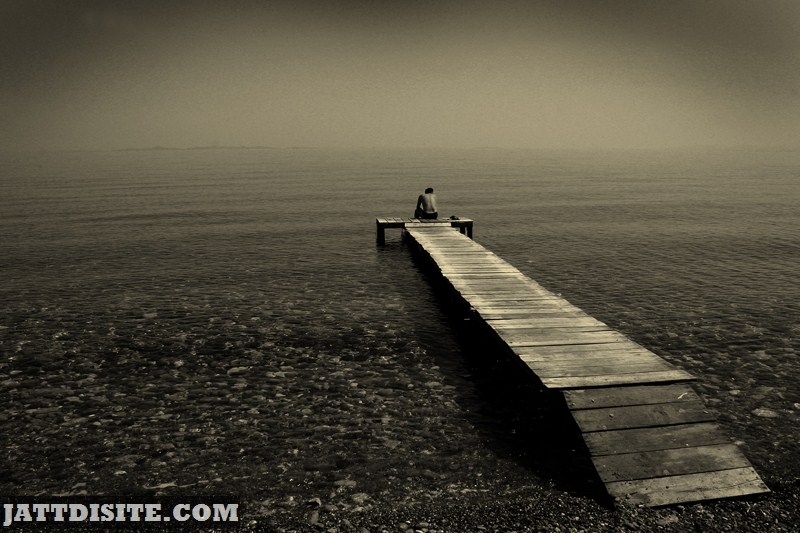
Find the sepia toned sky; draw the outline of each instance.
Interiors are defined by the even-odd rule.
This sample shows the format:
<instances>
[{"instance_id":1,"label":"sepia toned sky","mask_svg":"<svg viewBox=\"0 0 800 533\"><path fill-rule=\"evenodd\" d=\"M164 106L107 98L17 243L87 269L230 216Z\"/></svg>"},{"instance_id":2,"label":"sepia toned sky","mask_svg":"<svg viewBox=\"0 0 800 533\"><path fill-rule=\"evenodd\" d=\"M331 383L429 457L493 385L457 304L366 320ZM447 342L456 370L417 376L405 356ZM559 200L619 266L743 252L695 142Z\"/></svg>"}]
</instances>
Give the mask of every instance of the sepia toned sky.
<instances>
[{"instance_id":1,"label":"sepia toned sky","mask_svg":"<svg viewBox=\"0 0 800 533\"><path fill-rule=\"evenodd\" d=\"M520 148L800 147L800 3L795 0L650 0L390 1L166 1L0 0L0 150L148 148L155 146L505 147Z\"/></svg>"}]
</instances>

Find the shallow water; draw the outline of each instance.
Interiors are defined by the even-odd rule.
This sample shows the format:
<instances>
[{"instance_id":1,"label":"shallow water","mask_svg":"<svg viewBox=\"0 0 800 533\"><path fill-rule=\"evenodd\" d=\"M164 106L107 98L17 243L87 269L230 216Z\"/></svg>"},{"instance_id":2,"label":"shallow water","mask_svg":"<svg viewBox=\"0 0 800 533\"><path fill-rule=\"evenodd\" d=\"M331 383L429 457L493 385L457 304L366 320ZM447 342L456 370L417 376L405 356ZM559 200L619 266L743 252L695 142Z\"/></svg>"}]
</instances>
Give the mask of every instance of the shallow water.
<instances>
[{"instance_id":1,"label":"shallow water","mask_svg":"<svg viewBox=\"0 0 800 533\"><path fill-rule=\"evenodd\" d=\"M0 396L7 407L0 417L6 441L0 493L12 495L230 492L268 507L315 496L342 507L382 501L399 502L453 492L511 494L522 487L555 485L567 488L592 482L583 457L543 433L559 426L550 405L536 389L463 332L395 232L383 249L374 245L374 216L410 216L416 196L427 186L436 187L442 214L475 218L475 238L539 282L699 378L696 388L765 477L797 477L800 399L795 378L799 370L800 288L796 265L800 250L800 154L787 152L593 153L482 150L462 151L338 151L296 150L202 150L2 155L0 159L0 230L3 252L0 265Z\"/></svg>"}]
</instances>

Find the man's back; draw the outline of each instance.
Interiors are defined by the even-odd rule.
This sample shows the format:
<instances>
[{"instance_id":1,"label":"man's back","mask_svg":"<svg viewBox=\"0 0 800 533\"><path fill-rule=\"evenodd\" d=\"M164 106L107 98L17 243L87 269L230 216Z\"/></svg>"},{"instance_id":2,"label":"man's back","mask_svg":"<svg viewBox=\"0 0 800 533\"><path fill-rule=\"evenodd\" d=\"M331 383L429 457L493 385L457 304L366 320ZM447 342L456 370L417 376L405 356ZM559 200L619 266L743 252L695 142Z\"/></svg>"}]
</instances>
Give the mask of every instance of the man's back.
<instances>
[{"instance_id":1,"label":"man's back","mask_svg":"<svg viewBox=\"0 0 800 533\"><path fill-rule=\"evenodd\" d=\"M434 193L426 193L419 196L418 205L420 205L425 213L432 214L437 212L436 202L436 198Z\"/></svg>"}]
</instances>

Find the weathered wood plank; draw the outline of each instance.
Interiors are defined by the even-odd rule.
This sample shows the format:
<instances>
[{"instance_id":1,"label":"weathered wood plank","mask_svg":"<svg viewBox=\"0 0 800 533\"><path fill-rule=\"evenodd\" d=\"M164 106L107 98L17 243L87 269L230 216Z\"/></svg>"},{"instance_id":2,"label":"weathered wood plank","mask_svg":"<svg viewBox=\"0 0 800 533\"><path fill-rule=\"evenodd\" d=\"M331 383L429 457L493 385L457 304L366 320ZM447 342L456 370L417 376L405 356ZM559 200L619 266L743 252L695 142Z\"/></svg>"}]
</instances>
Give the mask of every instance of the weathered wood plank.
<instances>
[{"instance_id":1,"label":"weathered wood plank","mask_svg":"<svg viewBox=\"0 0 800 533\"><path fill-rule=\"evenodd\" d=\"M550 294L521 274L493 274L498 279L482 279L478 277L470 276L464 276L454 275L450 281L455 281L462 280L466 282L472 282L476 289L481 289L475 292L491 292L496 287L504 287L513 284L520 287L521 290L530 290L538 292L540 294Z\"/></svg>"},{"instance_id":2,"label":"weathered wood plank","mask_svg":"<svg viewBox=\"0 0 800 533\"><path fill-rule=\"evenodd\" d=\"M580 309L558 297L535 288L529 288L523 293L492 293L476 295L471 295L471 303L476 307L504 308L511 310L527 307L536 308L543 303L548 303L551 305L579 312L585 315Z\"/></svg>"},{"instance_id":3,"label":"weathered wood plank","mask_svg":"<svg viewBox=\"0 0 800 533\"><path fill-rule=\"evenodd\" d=\"M446 258L447 264L474 264L478 262L482 262L497 257L492 253L477 249L466 248L458 250L454 249L436 248L438 249L426 250L431 257L435 260L438 258Z\"/></svg>"},{"instance_id":4,"label":"weathered wood plank","mask_svg":"<svg viewBox=\"0 0 800 533\"><path fill-rule=\"evenodd\" d=\"M458 276L466 276L478 274L493 273L515 274L522 275L520 271L509 267L505 267L501 265L482 265L477 266L468 264L462 265L441 265L440 270L443 272L448 272Z\"/></svg>"},{"instance_id":5,"label":"weathered wood plank","mask_svg":"<svg viewBox=\"0 0 800 533\"><path fill-rule=\"evenodd\" d=\"M600 351L606 351L617 350L624 347L625 349L638 350L648 353L653 353L645 348L637 344L629 339L625 338L619 346L608 346L604 345L590 346L590 345L571 348L557 347L541 347L530 350L530 353L541 353L545 354L566 353L573 353L584 352L588 354Z\"/></svg>"},{"instance_id":6,"label":"weathered wood plank","mask_svg":"<svg viewBox=\"0 0 800 533\"><path fill-rule=\"evenodd\" d=\"M636 373L670 371L675 369L663 361L656 360L641 362L620 364L610 363L605 365L591 366L578 366L550 365L545 362L537 363L525 363L541 378L579 377L598 376L607 376L612 375L617 376Z\"/></svg>"},{"instance_id":7,"label":"weathered wood plank","mask_svg":"<svg viewBox=\"0 0 800 533\"><path fill-rule=\"evenodd\" d=\"M485 319L486 322L494 328L499 330L528 329L532 329L548 327L597 327L609 329L607 325L589 316L581 317L553 318L536 317L524 318Z\"/></svg>"},{"instance_id":8,"label":"weathered wood plank","mask_svg":"<svg viewBox=\"0 0 800 533\"><path fill-rule=\"evenodd\" d=\"M555 378L546 378L540 379L545 387L553 389L566 389L596 387L604 387L616 385L623 385L641 383L668 383L697 380L693 375L681 370L671 370L673 371L655 372L648 372L632 374L601 376L573 377Z\"/></svg>"},{"instance_id":9,"label":"weathered wood plank","mask_svg":"<svg viewBox=\"0 0 800 533\"><path fill-rule=\"evenodd\" d=\"M531 346L514 347L513 350L518 357L529 360L577 359L581 360L598 359L621 355L627 355L647 357L654 354L625 339L620 339L616 342L562 346Z\"/></svg>"},{"instance_id":10,"label":"weathered wood plank","mask_svg":"<svg viewBox=\"0 0 800 533\"><path fill-rule=\"evenodd\" d=\"M748 467L707 473L665 477L643 480L615 482L606 484L606 488L611 496L631 504L639 504L649 506L659 506L766 493L770 491L752 467Z\"/></svg>"},{"instance_id":11,"label":"weathered wood plank","mask_svg":"<svg viewBox=\"0 0 800 533\"><path fill-rule=\"evenodd\" d=\"M451 272L447 275L448 279L452 281L457 281L461 280L467 282L471 282L481 286L491 285L498 282L494 280L504 281L509 280L522 281L527 288L532 286L524 275L518 272L508 271L484 271L482 272L471 272L467 273Z\"/></svg>"},{"instance_id":12,"label":"weathered wood plank","mask_svg":"<svg viewBox=\"0 0 800 533\"><path fill-rule=\"evenodd\" d=\"M507 294L515 297L520 296L528 292L532 296L539 296L539 299L549 299L547 298L542 298L542 295L533 292L524 284L519 282L499 284L489 287L483 287L478 284L456 280L450 284L463 296L468 296L471 298L476 295L483 294ZM551 301L557 302L555 299Z\"/></svg>"},{"instance_id":13,"label":"weathered wood plank","mask_svg":"<svg viewBox=\"0 0 800 533\"><path fill-rule=\"evenodd\" d=\"M701 401L612 407L571 411L573 416L582 432L603 431L618 429L649 427L713 421L714 417Z\"/></svg>"},{"instance_id":14,"label":"weathered wood plank","mask_svg":"<svg viewBox=\"0 0 800 533\"><path fill-rule=\"evenodd\" d=\"M595 369L603 367L618 368L630 367L634 365L653 364L658 363L662 365L661 370L671 370L676 368L654 355L645 356L637 355L633 356L624 354L617 356L611 356L603 358L582 359L562 359L557 357L530 359L524 357L520 358L525 364L538 373L538 369L573 369L590 368ZM652 403L665 403L670 400L665 400L662 402L649 402ZM624 372L606 372L607 374L616 373L626 373Z\"/></svg>"},{"instance_id":15,"label":"weathered wood plank","mask_svg":"<svg viewBox=\"0 0 800 533\"><path fill-rule=\"evenodd\" d=\"M675 384L673 385L652 385L597 389L573 390L563 392L569 409L580 409L664 403L687 401L696 401L700 399L690 386L683 384Z\"/></svg>"},{"instance_id":16,"label":"weathered wood plank","mask_svg":"<svg viewBox=\"0 0 800 533\"><path fill-rule=\"evenodd\" d=\"M520 315L524 315L528 314L532 317L554 314L566 318L570 317L581 318L590 316L571 306L566 306L562 305L557 300L542 298L558 304L552 306L557 310L543 309L539 304L531 303L528 301L519 302L519 305L509 306L504 306L501 304L489 304L473 303L472 307L480 312L481 315L485 317L489 315L497 317L513 319Z\"/></svg>"},{"instance_id":17,"label":"weathered wood plank","mask_svg":"<svg viewBox=\"0 0 800 533\"><path fill-rule=\"evenodd\" d=\"M747 467L751 466L735 444L724 444L676 449L659 450L593 457L593 462L602 481L606 483L612 482L707 472Z\"/></svg>"},{"instance_id":18,"label":"weathered wood plank","mask_svg":"<svg viewBox=\"0 0 800 533\"><path fill-rule=\"evenodd\" d=\"M539 294L543 295L552 296L531 283L523 276L519 275L497 274L491 274L487 277L461 276L448 276L448 279L454 284L459 284L466 289L474 289L473 293L492 293L500 289L519 291L534 291Z\"/></svg>"},{"instance_id":19,"label":"weathered wood plank","mask_svg":"<svg viewBox=\"0 0 800 533\"><path fill-rule=\"evenodd\" d=\"M479 302L471 301L471 307L482 315L492 316L501 319L507 316L512 318L517 314L521 314L528 313L532 316L550 313L579 316L587 316L578 309L569 305L565 305L559 301L547 298L533 298L519 301L512 305L505 307L497 307L497 304L493 302Z\"/></svg>"},{"instance_id":20,"label":"weathered wood plank","mask_svg":"<svg viewBox=\"0 0 800 533\"><path fill-rule=\"evenodd\" d=\"M606 342L617 342L625 339L622 335L612 330L591 331L571 330L567 328L556 328L554 329L528 330L522 333L511 334L505 331L499 333L504 342L511 347L530 347L556 345L596 344Z\"/></svg>"},{"instance_id":21,"label":"weathered wood plank","mask_svg":"<svg viewBox=\"0 0 800 533\"><path fill-rule=\"evenodd\" d=\"M456 290L460 294L465 297L469 297L470 303L475 307L495 307L499 305L510 309L527 306L538 307L543 304L547 304L564 309L568 309L580 313L580 309L566 301L535 289L529 289L517 292L513 291L494 291L478 293L470 289L462 288L463 292Z\"/></svg>"},{"instance_id":22,"label":"weathered wood plank","mask_svg":"<svg viewBox=\"0 0 800 533\"><path fill-rule=\"evenodd\" d=\"M554 319L558 318L563 319L574 319L579 320L584 317L568 310L562 310L544 307L540 309L527 311L516 314L509 313L507 314L498 314L485 312L480 309L473 309L481 318L488 322L490 321L499 324L507 320L520 319L520 318L537 320L538 319Z\"/></svg>"},{"instance_id":23,"label":"weathered wood plank","mask_svg":"<svg viewBox=\"0 0 800 533\"><path fill-rule=\"evenodd\" d=\"M517 274L488 273L465 276L458 275L446 276L452 285L461 287L466 290L473 289L477 289L480 291L493 291L497 289L520 291L527 291L532 290L532 286L525 281L524 277Z\"/></svg>"},{"instance_id":24,"label":"weathered wood plank","mask_svg":"<svg viewBox=\"0 0 800 533\"><path fill-rule=\"evenodd\" d=\"M591 454L597 456L669 449L680 449L690 447L732 443L730 439L722 432L716 423L706 422L678 425L604 431L585 433L583 437Z\"/></svg>"}]
</instances>

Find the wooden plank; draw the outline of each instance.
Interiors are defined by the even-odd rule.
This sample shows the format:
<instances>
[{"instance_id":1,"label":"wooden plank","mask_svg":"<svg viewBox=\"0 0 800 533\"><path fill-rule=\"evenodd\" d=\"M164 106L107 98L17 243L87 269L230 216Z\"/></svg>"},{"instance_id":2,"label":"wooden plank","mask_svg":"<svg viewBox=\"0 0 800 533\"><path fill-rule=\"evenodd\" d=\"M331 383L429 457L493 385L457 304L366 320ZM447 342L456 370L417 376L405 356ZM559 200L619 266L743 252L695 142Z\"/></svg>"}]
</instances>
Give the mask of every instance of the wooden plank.
<instances>
[{"instance_id":1,"label":"wooden plank","mask_svg":"<svg viewBox=\"0 0 800 533\"><path fill-rule=\"evenodd\" d=\"M486 258L480 262L480 267L476 266L475 261L449 261L445 263L443 262L437 265L441 271L452 269L478 269L478 268L486 270L493 269L507 269L507 267L498 262L495 261L490 258Z\"/></svg>"},{"instance_id":2,"label":"wooden plank","mask_svg":"<svg viewBox=\"0 0 800 533\"><path fill-rule=\"evenodd\" d=\"M635 361L641 358L646 360L652 357L659 357L651 353L640 353L634 350L618 349L620 350L592 353L577 353L573 354L563 353L531 354L526 353L522 354L516 353L520 360L533 363L545 361L562 361L566 363L577 361L582 361L588 364L598 364L608 360L622 360ZM536 349L549 346L525 346L517 348L520 350ZM608 343L609 346L620 346L624 347L626 343L621 342L617 343ZM584 346L580 344L573 345L561 345L561 347ZM603 345L596 344L598 347Z\"/></svg>"},{"instance_id":3,"label":"wooden plank","mask_svg":"<svg viewBox=\"0 0 800 533\"><path fill-rule=\"evenodd\" d=\"M445 270L450 269L463 271L469 273L473 272L494 271L512 272L521 273L518 269L501 261L491 260L477 262L471 261L452 261L448 260L435 265L441 270Z\"/></svg>"},{"instance_id":4,"label":"wooden plank","mask_svg":"<svg viewBox=\"0 0 800 533\"><path fill-rule=\"evenodd\" d=\"M706 422L713 421L714 417L701 401L612 407L571 411L573 416L582 432L603 431L618 429L661 426L699 422Z\"/></svg>"},{"instance_id":5,"label":"wooden plank","mask_svg":"<svg viewBox=\"0 0 800 533\"><path fill-rule=\"evenodd\" d=\"M532 288L521 283L510 280L503 284L494 284L490 287L482 286L471 283L456 280L450 284L462 295L473 297L477 295L505 295L511 298L516 298L526 296L534 296L541 300L548 300L557 303L568 305L563 301L548 295L537 292Z\"/></svg>"},{"instance_id":6,"label":"wooden plank","mask_svg":"<svg viewBox=\"0 0 800 533\"><path fill-rule=\"evenodd\" d=\"M649 356L655 354L623 338L615 342L573 345L549 346L522 346L513 348L514 353L522 359L533 361L559 359L565 360L574 359L584 360L595 359L603 359L609 357L625 355L638 356Z\"/></svg>"},{"instance_id":7,"label":"wooden plank","mask_svg":"<svg viewBox=\"0 0 800 533\"><path fill-rule=\"evenodd\" d=\"M484 299L471 299L470 304L475 309L482 309L487 310L492 313L506 313L510 314L531 311L546 311L549 309L557 310L563 312L569 312L586 316L580 309L564 301L542 295L538 296L534 293L529 293L526 297L513 296L514 300L505 300L501 299L488 301Z\"/></svg>"},{"instance_id":8,"label":"wooden plank","mask_svg":"<svg viewBox=\"0 0 800 533\"><path fill-rule=\"evenodd\" d=\"M475 268L489 269L493 268L510 270L508 267L495 260L490 256L482 255L478 252L471 252L469 253L461 254L461 257L468 257L468 260L460 260L453 258L453 255L447 255L451 258L447 261L437 261L437 265L440 270L455 269L463 268L468 269L477 269ZM436 261L435 256L438 254L434 253L431 258Z\"/></svg>"},{"instance_id":9,"label":"wooden plank","mask_svg":"<svg viewBox=\"0 0 800 533\"><path fill-rule=\"evenodd\" d=\"M728 443L715 445L673 449L659 450L593 457L592 460L603 483L698 473L749 467L750 464L735 444Z\"/></svg>"},{"instance_id":10,"label":"wooden plank","mask_svg":"<svg viewBox=\"0 0 800 533\"><path fill-rule=\"evenodd\" d=\"M452 224L443 223L440 227L432 231L431 229L436 226L419 226L423 231L417 236L419 240L428 243L460 244L467 243L471 243L477 246L482 246L460 233L459 228L453 227Z\"/></svg>"},{"instance_id":11,"label":"wooden plank","mask_svg":"<svg viewBox=\"0 0 800 533\"><path fill-rule=\"evenodd\" d=\"M469 294L470 298L470 303L474 306L494 306L501 305L505 307L516 307L528 305L538 305L538 302L548 302L552 304L577 310L575 307L564 301L545 294L540 293L535 290L530 290L523 293L501 293Z\"/></svg>"},{"instance_id":12,"label":"wooden plank","mask_svg":"<svg viewBox=\"0 0 800 533\"><path fill-rule=\"evenodd\" d=\"M479 309L482 316L490 315L512 319L517 315L523 315L527 313L533 317L543 315L550 313L559 313L559 316L566 317L588 317L590 316L573 306L555 305L554 307L559 308L568 307L569 311L550 311L546 309L542 309L540 305L526 301L516 302L512 305L507 306L501 303L479 303L473 302L473 308ZM552 299L542 298L542 300L548 300L553 301ZM555 304L561 304L556 301Z\"/></svg>"},{"instance_id":13,"label":"wooden plank","mask_svg":"<svg viewBox=\"0 0 800 533\"><path fill-rule=\"evenodd\" d=\"M522 273L510 269L506 269L502 267L493 267L489 266L480 268L452 266L445 266L440 269L441 273L447 277L470 279L484 277L488 275L507 276L512 276L523 277Z\"/></svg>"},{"instance_id":14,"label":"wooden plank","mask_svg":"<svg viewBox=\"0 0 800 533\"><path fill-rule=\"evenodd\" d=\"M478 263L483 264L501 264L493 261L496 256L485 251L477 250L443 250L438 248L434 250L425 250L431 258L433 260L442 266L453 265L474 265ZM445 255L447 260L442 260Z\"/></svg>"},{"instance_id":15,"label":"wooden plank","mask_svg":"<svg viewBox=\"0 0 800 533\"><path fill-rule=\"evenodd\" d=\"M451 285L464 295L496 295L500 294L512 297L527 295L536 296L542 299L561 301L556 298L534 291L536 290L518 280L508 280L501 282L492 283L491 286L478 284L471 282L460 280L452 280Z\"/></svg>"},{"instance_id":16,"label":"wooden plank","mask_svg":"<svg viewBox=\"0 0 800 533\"><path fill-rule=\"evenodd\" d=\"M479 281L488 278L504 278L521 279L524 277L521 273L513 271L500 269L493 269L469 270L453 267L445 267L439 271L448 279L471 280Z\"/></svg>"},{"instance_id":17,"label":"wooden plank","mask_svg":"<svg viewBox=\"0 0 800 533\"><path fill-rule=\"evenodd\" d=\"M512 293L498 291L479 294L467 292L466 287L464 292L470 295L472 304L479 306L512 309L527 305L535 306L535 304L528 303L532 300L552 302L550 303L582 312L580 309L566 301L538 288L529 286L524 292L510 292Z\"/></svg>"},{"instance_id":18,"label":"wooden plank","mask_svg":"<svg viewBox=\"0 0 800 533\"><path fill-rule=\"evenodd\" d=\"M440 238L460 243L459 239L465 238L450 221L438 220L422 219L420 225L414 227L420 231L421 239L436 239Z\"/></svg>"},{"instance_id":19,"label":"wooden plank","mask_svg":"<svg viewBox=\"0 0 800 533\"><path fill-rule=\"evenodd\" d=\"M766 493L770 491L752 467L746 467L709 473L691 474L632 481L625 481L608 483L606 487L610 495L629 504L637 504L654 507L680 503L684 503Z\"/></svg>"},{"instance_id":20,"label":"wooden plank","mask_svg":"<svg viewBox=\"0 0 800 533\"><path fill-rule=\"evenodd\" d=\"M436 253L443 256L442 259L457 260L464 260L463 254L468 253L480 253L489 256L498 257L495 253L479 245L473 241L465 238L466 240L462 242L426 241L418 242L427 253Z\"/></svg>"},{"instance_id":21,"label":"wooden plank","mask_svg":"<svg viewBox=\"0 0 800 533\"><path fill-rule=\"evenodd\" d=\"M414 226L415 233L414 236L420 244L447 245L467 245L483 249L487 249L471 239L460 233L459 229L446 224L437 229L432 231L433 226ZM423 231L417 231L418 228Z\"/></svg>"},{"instance_id":22,"label":"wooden plank","mask_svg":"<svg viewBox=\"0 0 800 533\"><path fill-rule=\"evenodd\" d=\"M436 265L442 270L452 269L453 270L462 271L466 273L491 271L522 273L519 270L509 265L494 261L488 261L477 263L470 261L465 261L461 262L448 262Z\"/></svg>"},{"instance_id":23,"label":"wooden plank","mask_svg":"<svg viewBox=\"0 0 800 533\"><path fill-rule=\"evenodd\" d=\"M476 274L493 273L503 273L523 275L520 271L514 268L498 264L497 265L488 263L479 265L471 264L462 264L440 265L440 271L445 272L445 271L464 276Z\"/></svg>"},{"instance_id":24,"label":"wooden plank","mask_svg":"<svg viewBox=\"0 0 800 533\"><path fill-rule=\"evenodd\" d=\"M482 290L493 290L496 288L505 288L511 286L516 290L527 291L532 289L533 287L525 281L524 277L518 274L490 272L470 275L452 274L445 276L451 284L460 286L466 289L477 287Z\"/></svg>"},{"instance_id":25,"label":"wooden plank","mask_svg":"<svg viewBox=\"0 0 800 533\"><path fill-rule=\"evenodd\" d=\"M574 319L580 319L587 316L576 312L555 307L548 306L537 309L530 309L514 313L498 313L485 311L481 308L472 308L482 318L487 321L492 321L500 323L508 320L521 319L544 319L551 318Z\"/></svg>"},{"instance_id":26,"label":"wooden plank","mask_svg":"<svg viewBox=\"0 0 800 533\"><path fill-rule=\"evenodd\" d=\"M730 443L730 439L722 432L716 423L707 422L676 425L585 433L583 437L592 456L597 456L659 450L672 449Z\"/></svg>"},{"instance_id":27,"label":"wooden plank","mask_svg":"<svg viewBox=\"0 0 800 533\"><path fill-rule=\"evenodd\" d=\"M460 234L458 229L454 228L447 228L447 232L452 232L452 237L448 238L424 237L417 239L418 243L422 246L428 248L455 248L453 249L465 248L485 251L487 253L494 253L474 241Z\"/></svg>"},{"instance_id":28,"label":"wooden plank","mask_svg":"<svg viewBox=\"0 0 800 533\"><path fill-rule=\"evenodd\" d=\"M537 294L536 292L529 292L523 295L521 294L514 294L503 297L498 297L491 295L484 295L470 298L470 303L473 308L484 308L507 309L511 312L515 310L536 309L540 309L545 305L562 310L585 314L578 308L562 300L550 296Z\"/></svg>"},{"instance_id":29,"label":"wooden plank","mask_svg":"<svg viewBox=\"0 0 800 533\"><path fill-rule=\"evenodd\" d=\"M568 359L564 360L557 358L533 361L522 359L525 364L532 368L550 368L555 369L559 368L570 369L610 367L620 367L658 363L663 365L661 370L674 369L675 367L662 359L654 355L648 356L624 356L596 359L582 360L576 359ZM649 402L652 403L668 403L668 401L663 402Z\"/></svg>"},{"instance_id":30,"label":"wooden plank","mask_svg":"<svg viewBox=\"0 0 800 533\"><path fill-rule=\"evenodd\" d=\"M551 389L566 389L596 387L605 387L615 385L621 385L643 383L667 383L687 381L693 381L697 378L686 372L681 370L671 370L673 371L652 372L618 375L600 376L545 378L540 379L544 386Z\"/></svg>"},{"instance_id":31,"label":"wooden plank","mask_svg":"<svg viewBox=\"0 0 800 533\"><path fill-rule=\"evenodd\" d=\"M577 329L563 328L555 328L550 330L523 330L523 333L509 333L510 330L499 333L504 342L511 347L533 347L540 346L563 345L596 344L606 342L616 342L625 339L620 334L612 330L590 331L582 331Z\"/></svg>"},{"instance_id":32,"label":"wooden plank","mask_svg":"<svg viewBox=\"0 0 800 533\"><path fill-rule=\"evenodd\" d=\"M447 233L452 234L446 237L442 236L425 236L418 239L419 243L424 246L431 246L436 247L440 246L445 247L466 247L483 250L489 253L491 252L476 242L460 234L456 228L447 228Z\"/></svg>"},{"instance_id":33,"label":"wooden plank","mask_svg":"<svg viewBox=\"0 0 800 533\"><path fill-rule=\"evenodd\" d=\"M622 370L627 367L643 371L640 365L653 365L657 363L662 366L657 370L675 370L672 365L654 355L648 356L624 356L595 359L561 359L557 358L533 360L521 359L524 363L542 378L542 374L538 371L546 369L553 370L561 369L568 370L585 368L592 369L593 375L621 373L629 373ZM601 368L606 368L606 372L598 372ZM649 402L652 403L667 403L668 399L663 402ZM619 372L612 371L620 368Z\"/></svg>"},{"instance_id":34,"label":"wooden plank","mask_svg":"<svg viewBox=\"0 0 800 533\"><path fill-rule=\"evenodd\" d=\"M477 284L487 284L494 280L515 280L522 281L528 287L532 286L527 277L518 271L498 270L492 270L465 272L450 270L447 276L449 280L456 280L471 281Z\"/></svg>"},{"instance_id":35,"label":"wooden plank","mask_svg":"<svg viewBox=\"0 0 800 533\"><path fill-rule=\"evenodd\" d=\"M568 303L561 299L543 291L521 279L511 276L494 279L463 279L455 278L449 280L452 285L459 288L461 292L474 296L487 295L485 296L502 295L508 298L516 298L517 296L532 295L541 298L560 302L569 305Z\"/></svg>"},{"instance_id":36,"label":"wooden plank","mask_svg":"<svg viewBox=\"0 0 800 533\"><path fill-rule=\"evenodd\" d=\"M581 317L555 318L536 317L526 318L486 319L487 324L496 329L510 330L517 329L532 329L546 327L601 327L606 329L610 329L607 325L589 316Z\"/></svg>"},{"instance_id":37,"label":"wooden plank","mask_svg":"<svg viewBox=\"0 0 800 533\"><path fill-rule=\"evenodd\" d=\"M606 365L590 366L582 365L571 366L555 365L549 365L545 362L533 364L527 363L528 367L535 372L538 377L543 378L597 376L620 375L636 373L668 371L674 370L674 367L660 360L621 364L610 363Z\"/></svg>"},{"instance_id":38,"label":"wooden plank","mask_svg":"<svg viewBox=\"0 0 800 533\"><path fill-rule=\"evenodd\" d=\"M602 324L598 325L590 324L592 325L556 325L552 326L544 325L538 326L534 325L530 325L513 328L494 328L497 333L505 340L516 341L524 341L528 340L535 341L555 339L564 340L568 340L574 336L577 340L586 336L599 335L617 339L622 335Z\"/></svg>"},{"instance_id":39,"label":"wooden plank","mask_svg":"<svg viewBox=\"0 0 800 533\"><path fill-rule=\"evenodd\" d=\"M458 292L463 296L468 297L471 301L474 300L488 302L492 299L496 302L505 299L520 301L525 300L549 300L554 302L558 302L565 306L572 306L569 303L558 298L538 292L534 288L518 287L504 287L483 288L471 286L467 287L462 286Z\"/></svg>"},{"instance_id":40,"label":"wooden plank","mask_svg":"<svg viewBox=\"0 0 800 533\"><path fill-rule=\"evenodd\" d=\"M452 282L469 283L485 292L487 288L490 289L496 285L501 285L507 282L515 282L522 285L528 289L552 296L552 294L548 293L533 283L526 277L522 274L518 272L499 269L491 269L464 271L456 267L445 267L439 272Z\"/></svg>"},{"instance_id":41,"label":"wooden plank","mask_svg":"<svg viewBox=\"0 0 800 533\"><path fill-rule=\"evenodd\" d=\"M443 263L438 265L440 272L456 272L463 271L470 272L493 271L514 271L490 259L485 259L480 262L481 266L477 268L474 261L464 262L451 262Z\"/></svg>"},{"instance_id":42,"label":"wooden plank","mask_svg":"<svg viewBox=\"0 0 800 533\"><path fill-rule=\"evenodd\" d=\"M470 248L459 250L428 246L430 247L424 248L426 253L436 260L437 265L457 264L462 265L488 264L503 265L510 265L492 252L485 249L475 248ZM475 260L476 256L482 256L485 258L478 264Z\"/></svg>"},{"instance_id":43,"label":"wooden plank","mask_svg":"<svg viewBox=\"0 0 800 533\"><path fill-rule=\"evenodd\" d=\"M486 321L501 324L506 322L513 323L522 320L536 321L540 319L555 318L579 320L587 318L587 315L577 312L571 307L562 305L558 302L549 300L530 300L528 306L516 313L507 313L499 314L494 311L492 307L486 306L472 306L473 311Z\"/></svg>"},{"instance_id":44,"label":"wooden plank","mask_svg":"<svg viewBox=\"0 0 800 533\"><path fill-rule=\"evenodd\" d=\"M672 385L652 385L565 391L564 395L569 409L580 409L664 403L699 400L698 396L690 386L683 384L676 384Z\"/></svg>"},{"instance_id":45,"label":"wooden plank","mask_svg":"<svg viewBox=\"0 0 800 533\"><path fill-rule=\"evenodd\" d=\"M541 383L549 389L579 389L587 387L609 387L615 385L632 385L638 383L674 383L684 381L694 381L696 378L687 372L680 370L673 370L662 372L644 372L636 374L624 374L604 376L569 377L563 378L540 378Z\"/></svg>"}]
</instances>

